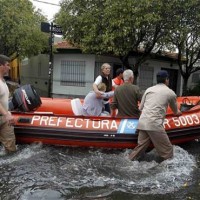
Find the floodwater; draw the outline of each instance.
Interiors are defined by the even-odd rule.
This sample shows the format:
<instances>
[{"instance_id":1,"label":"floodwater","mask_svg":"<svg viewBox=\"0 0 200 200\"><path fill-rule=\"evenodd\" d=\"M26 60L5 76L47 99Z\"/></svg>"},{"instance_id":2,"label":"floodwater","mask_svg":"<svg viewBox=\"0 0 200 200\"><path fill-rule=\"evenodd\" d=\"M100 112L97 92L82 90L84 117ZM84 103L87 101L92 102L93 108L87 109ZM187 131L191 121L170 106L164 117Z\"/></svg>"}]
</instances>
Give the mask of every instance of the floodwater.
<instances>
[{"instance_id":1,"label":"floodwater","mask_svg":"<svg viewBox=\"0 0 200 200\"><path fill-rule=\"evenodd\" d=\"M175 145L175 158L165 161L159 164L156 160L156 154L154 150L149 153L143 161L131 161L126 158L130 150L111 150L76 148L58 147L48 146L39 144L25 145L18 145L18 152L13 155L6 156L1 153L0 158L0 200L97 200L167 200L171 199L176 200L196 200L200 199L200 142L196 141L180 147ZM2 146L0 150L2 152Z\"/></svg>"}]
</instances>

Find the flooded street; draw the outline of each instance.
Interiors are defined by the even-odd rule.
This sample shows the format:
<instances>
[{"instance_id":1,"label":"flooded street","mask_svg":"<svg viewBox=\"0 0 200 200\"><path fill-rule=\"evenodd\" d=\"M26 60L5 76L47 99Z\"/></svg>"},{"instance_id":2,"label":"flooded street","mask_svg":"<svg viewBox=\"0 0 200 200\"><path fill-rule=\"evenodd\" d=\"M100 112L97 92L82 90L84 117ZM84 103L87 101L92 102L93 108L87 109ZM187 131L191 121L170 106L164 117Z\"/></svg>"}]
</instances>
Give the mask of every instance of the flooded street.
<instances>
[{"instance_id":1,"label":"flooded street","mask_svg":"<svg viewBox=\"0 0 200 200\"><path fill-rule=\"evenodd\" d=\"M165 161L159 164L154 159L156 155L154 151L150 152L145 160L140 162L136 161L133 162L127 159L128 150L104 150L76 148L45 146L39 144L27 145L18 145L19 150L15 155L5 156L0 154L0 169L1 173L0 180L0 200L63 200L67 199L76 200L87 200L91 199L106 200L138 200L162 200L166 199L195 200L200 199L200 142L192 142L180 147L175 145L175 157L171 160Z\"/></svg>"}]
</instances>

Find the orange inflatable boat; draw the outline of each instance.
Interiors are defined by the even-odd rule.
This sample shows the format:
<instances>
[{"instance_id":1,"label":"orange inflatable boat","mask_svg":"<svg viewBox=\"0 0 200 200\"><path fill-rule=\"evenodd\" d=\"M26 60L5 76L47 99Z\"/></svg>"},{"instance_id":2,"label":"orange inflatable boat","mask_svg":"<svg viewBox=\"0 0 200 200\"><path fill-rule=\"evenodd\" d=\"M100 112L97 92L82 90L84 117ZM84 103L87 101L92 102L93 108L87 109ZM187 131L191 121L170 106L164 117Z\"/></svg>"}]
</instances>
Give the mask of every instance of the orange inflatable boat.
<instances>
[{"instance_id":1,"label":"orange inflatable boat","mask_svg":"<svg viewBox=\"0 0 200 200\"><path fill-rule=\"evenodd\" d=\"M138 118L122 118L100 117L86 117L82 116L81 106L83 100L77 99L40 98L37 95L37 98L33 97L28 99L29 96L27 91L26 97L22 97L26 92L22 93L20 88L17 95L23 101L17 104L24 108L20 110L15 108L12 112L15 119L15 132L18 143L26 143L41 142L45 144L70 146L87 147L110 148L134 148L137 143L137 129ZM194 96L192 97L178 97L177 100L179 106L183 110L183 114L178 117L173 115L171 110L168 109L164 124L163 124L170 139L173 144L179 144L191 141L192 140L200 138L200 96ZM26 100L31 104L31 101L36 102L32 99L37 99L37 104L34 109L31 110ZM15 105L17 100L17 98L15 98ZM22 104L27 104L26 106L22 106ZM33 89L29 86L31 90Z\"/></svg>"}]
</instances>

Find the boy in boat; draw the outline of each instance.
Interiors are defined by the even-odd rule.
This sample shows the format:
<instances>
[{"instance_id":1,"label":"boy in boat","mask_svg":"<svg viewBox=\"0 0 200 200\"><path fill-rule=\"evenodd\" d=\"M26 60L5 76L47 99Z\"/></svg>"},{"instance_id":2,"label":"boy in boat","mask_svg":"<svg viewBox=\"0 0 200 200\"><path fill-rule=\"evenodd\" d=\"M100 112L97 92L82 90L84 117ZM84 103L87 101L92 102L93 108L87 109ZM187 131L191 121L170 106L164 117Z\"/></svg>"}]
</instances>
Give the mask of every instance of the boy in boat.
<instances>
[{"instance_id":1,"label":"boy in boat","mask_svg":"<svg viewBox=\"0 0 200 200\"><path fill-rule=\"evenodd\" d=\"M105 111L104 104L104 98L109 98L113 96L114 92L115 91L106 92L106 85L103 83L101 83L97 85L97 90L101 92L101 96L97 95L94 91L90 91L86 96L84 100L83 107L83 115L86 116L106 116L110 114L109 112Z\"/></svg>"},{"instance_id":2,"label":"boy in boat","mask_svg":"<svg viewBox=\"0 0 200 200\"><path fill-rule=\"evenodd\" d=\"M173 146L170 141L168 136L164 128L163 123L168 105L169 105L173 112L177 116L181 115L181 111L178 109L176 99L176 94L168 87L169 83L169 76L167 71L162 70L157 73L157 84L147 89L144 94L141 101L139 108L142 112L139 120L137 128L139 131L138 140L138 144L129 156L129 160L133 160L137 159L145 153L151 142L152 142L154 146L162 160L165 160L173 157Z\"/></svg>"},{"instance_id":3,"label":"boy in boat","mask_svg":"<svg viewBox=\"0 0 200 200\"><path fill-rule=\"evenodd\" d=\"M113 80L112 78L112 88L113 90L124 83L123 78L123 74L124 70L122 68L118 68L116 71L116 76Z\"/></svg>"},{"instance_id":4,"label":"boy in boat","mask_svg":"<svg viewBox=\"0 0 200 200\"><path fill-rule=\"evenodd\" d=\"M0 141L3 145L7 153L11 153L16 151L16 144L15 146L16 141L14 131L14 127L12 126L14 122L14 119L10 112L8 111L8 107L9 91L8 87L4 79L4 77L6 74L7 76L10 69L10 64L9 66L10 58L4 55L0 55Z\"/></svg>"}]
</instances>

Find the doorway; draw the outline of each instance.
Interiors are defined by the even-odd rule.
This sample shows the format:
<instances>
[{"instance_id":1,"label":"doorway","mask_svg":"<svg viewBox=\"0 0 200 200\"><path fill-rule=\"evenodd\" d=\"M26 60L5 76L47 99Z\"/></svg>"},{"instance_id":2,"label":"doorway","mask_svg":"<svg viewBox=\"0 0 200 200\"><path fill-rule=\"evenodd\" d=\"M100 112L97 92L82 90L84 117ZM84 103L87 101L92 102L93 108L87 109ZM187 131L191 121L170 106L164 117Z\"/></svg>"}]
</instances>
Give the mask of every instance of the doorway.
<instances>
[{"instance_id":1,"label":"doorway","mask_svg":"<svg viewBox=\"0 0 200 200\"><path fill-rule=\"evenodd\" d=\"M176 94L177 90L177 86L178 74L178 70L174 69L165 68L161 68L161 70L166 70L168 72L169 76L169 88L172 89Z\"/></svg>"}]
</instances>

